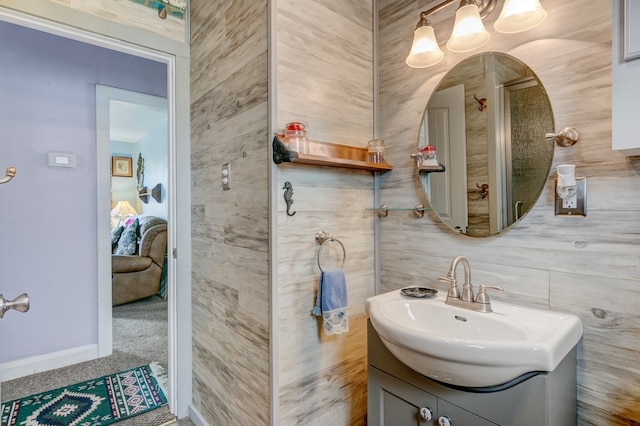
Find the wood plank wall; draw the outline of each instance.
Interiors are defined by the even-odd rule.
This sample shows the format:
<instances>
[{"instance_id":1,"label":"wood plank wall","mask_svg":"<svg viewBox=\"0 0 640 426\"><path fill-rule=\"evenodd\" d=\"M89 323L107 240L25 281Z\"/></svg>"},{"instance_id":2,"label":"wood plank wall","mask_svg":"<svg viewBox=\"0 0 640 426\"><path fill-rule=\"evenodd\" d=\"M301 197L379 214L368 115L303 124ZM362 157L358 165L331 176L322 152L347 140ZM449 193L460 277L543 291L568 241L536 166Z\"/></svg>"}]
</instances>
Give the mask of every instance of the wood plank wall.
<instances>
[{"instance_id":1,"label":"wood plank wall","mask_svg":"<svg viewBox=\"0 0 640 426\"><path fill-rule=\"evenodd\" d=\"M185 31L186 27L184 19L180 19L170 16L165 19L160 19L156 10L135 3L128 0L47 0L53 3L59 4L84 13L101 17L130 27L142 29L179 42L186 42Z\"/></svg>"},{"instance_id":2,"label":"wood plank wall","mask_svg":"<svg viewBox=\"0 0 640 426\"><path fill-rule=\"evenodd\" d=\"M374 293L373 228L373 179L370 172L335 168L283 164L277 168L272 184L277 188L277 271L276 303L272 308L278 311L278 338L279 424L284 425L363 425L366 413L366 321L363 302ZM276 51L271 53L276 63L276 97L275 131L280 131L288 121L301 121L307 124L310 138L364 148L372 137L373 115L372 4L370 0L345 1L341 0L312 1L278 0L276 10ZM319 272L317 258L318 248L313 237L318 230L326 231L343 243L347 254L344 270L347 282L349 302L349 333L327 337L322 331L319 320L310 314L315 302ZM342 252L337 244L329 244L323 252L321 263L326 270L340 266ZM285 181L292 183L295 216L287 216L282 190Z\"/></svg>"},{"instance_id":3,"label":"wood plank wall","mask_svg":"<svg viewBox=\"0 0 640 426\"><path fill-rule=\"evenodd\" d=\"M497 34L492 27L503 1L484 21L493 39L481 50L507 52L528 64L541 79L550 96L557 129L572 125L581 132L581 142L570 148L556 147L553 166L564 163L577 164L577 175L588 177L588 217L555 217L553 210L554 172L534 208L514 228L497 237L477 238L455 235L437 222L432 214L418 220L409 213L392 213L382 221L381 242L382 290L387 291L415 284L442 287L435 279L444 274L454 256L463 255L470 260L474 282L504 286L506 293L492 297L515 303L574 313L583 320L584 338L579 347L579 425L630 425L640 423L640 261L640 157L626 157L611 150L611 42L612 2L569 0L565 1L541 1L549 15L542 25L526 32L513 35ZM419 14L431 2L408 0L379 0L380 34L380 77L381 137L387 141L388 161L394 164L394 171L383 178L381 199L392 207L408 207L425 200L409 154L414 150L422 113L429 96L446 71L471 54L453 54L445 50L445 60L433 68L418 70L407 67L404 63ZM443 45L450 35L455 8L447 8L431 16L439 41Z\"/></svg>"},{"instance_id":4,"label":"wood plank wall","mask_svg":"<svg viewBox=\"0 0 640 426\"><path fill-rule=\"evenodd\" d=\"M192 236L192 288L193 404L210 425L264 425L269 423L270 410L269 301L269 267L268 110L267 1L245 0L192 0L191 118ZM231 191L222 191L221 168L224 163L231 163Z\"/></svg>"}]
</instances>

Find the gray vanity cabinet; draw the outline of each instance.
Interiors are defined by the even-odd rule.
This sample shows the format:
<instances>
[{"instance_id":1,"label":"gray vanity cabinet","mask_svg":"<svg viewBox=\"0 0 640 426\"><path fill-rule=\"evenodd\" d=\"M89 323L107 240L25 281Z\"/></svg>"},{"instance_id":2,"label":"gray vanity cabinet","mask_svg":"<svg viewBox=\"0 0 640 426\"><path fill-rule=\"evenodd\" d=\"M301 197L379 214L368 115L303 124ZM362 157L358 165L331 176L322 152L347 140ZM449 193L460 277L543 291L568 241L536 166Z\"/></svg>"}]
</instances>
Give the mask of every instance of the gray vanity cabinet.
<instances>
[{"instance_id":1,"label":"gray vanity cabinet","mask_svg":"<svg viewBox=\"0 0 640 426\"><path fill-rule=\"evenodd\" d=\"M368 424L383 426L414 426L437 425L439 416L449 417L451 426L461 425L484 426L495 426L496 424L486 420L418 388L400 380L375 368L370 366L368 373L368 394L370 399L375 399L374 403L369 402ZM428 420L421 416L428 415ZM429 410L428 414L423 410Z\"/></svg>"},{"instance_id":2,"label":"gray vanity cabinet","mask_svg":"<svg viewBox=\"0 0 640 426\"><path fill-rule=\"evenodd\" d=\"M421 375L402 363L386 348L369 321L368 328L368 426L572 426L576 426L577 404L576 361L576 348L574 347L553 372L539 374L509 388L494 392L479 393L450 388ZM421 412L425 407L431 410L430 419L422 419ZM439 422L440 417L447 417L443 422Z\"/></svg>"}]
</instances>

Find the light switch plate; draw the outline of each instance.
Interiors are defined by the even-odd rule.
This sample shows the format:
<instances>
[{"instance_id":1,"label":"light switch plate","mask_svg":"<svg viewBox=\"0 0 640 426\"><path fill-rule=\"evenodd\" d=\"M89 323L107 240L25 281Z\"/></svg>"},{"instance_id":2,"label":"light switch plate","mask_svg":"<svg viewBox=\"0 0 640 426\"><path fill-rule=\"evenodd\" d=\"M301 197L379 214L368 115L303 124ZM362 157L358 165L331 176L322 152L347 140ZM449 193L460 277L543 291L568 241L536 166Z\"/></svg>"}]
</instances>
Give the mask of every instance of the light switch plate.
<instances>
[{"instance_id":1,"label":"light switch plate","mask_svg":"<svg viewBox=\"0 0 640 426\"><path fill-rule=\"evenodd\" d=\"M231 189L230 186L230 163L226 163L222 165L222 186L223 190L227 190Z\"/></svg>"},{"instance_id":2,"label":"light switch plate","mask_svg":"<svg viewBox=\"0 0 640 426\"><path fill-rule=\"evenodd\" d=\"M48 167L53 168L63 168L67 169L76 167L76 155L72 153L54 152L48 152Z\"/></svg>"},{"instance_id":3,"label":"light switch plate","mask_svg":"<svg viewBox=\"0 0 640 426\"><path fill-rule=\"evenodd\" d=\"M556 194L554 186L555 202L555 216L586 216L587 191L586 190L586 178L583 177L579 178L577 176L576 181L577 186L576 203L575 208L567 207L561 198ZM557 179L556 181L556 187L557 185Z\"/></svg>"}]
</instances>

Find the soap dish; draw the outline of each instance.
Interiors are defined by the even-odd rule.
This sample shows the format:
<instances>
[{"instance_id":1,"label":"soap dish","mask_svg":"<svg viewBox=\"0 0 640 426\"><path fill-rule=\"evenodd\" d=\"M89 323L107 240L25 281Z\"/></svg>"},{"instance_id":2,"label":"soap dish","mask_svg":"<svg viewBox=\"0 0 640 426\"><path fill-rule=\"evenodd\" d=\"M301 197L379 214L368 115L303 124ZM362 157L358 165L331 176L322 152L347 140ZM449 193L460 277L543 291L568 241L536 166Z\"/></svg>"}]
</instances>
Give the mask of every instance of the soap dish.
<instances>
[{"instance_id":1,"label":"soap dish","mask_svg":"<svg viewBox=\"0 0 640 426\"><path fill-rule=\"evenodd\" d=\"M405 296L417 298L422 298L433 297L438 293L436 289L421 287L407 287L400 290L403 295Z\"/></svg>"}]
</instances>

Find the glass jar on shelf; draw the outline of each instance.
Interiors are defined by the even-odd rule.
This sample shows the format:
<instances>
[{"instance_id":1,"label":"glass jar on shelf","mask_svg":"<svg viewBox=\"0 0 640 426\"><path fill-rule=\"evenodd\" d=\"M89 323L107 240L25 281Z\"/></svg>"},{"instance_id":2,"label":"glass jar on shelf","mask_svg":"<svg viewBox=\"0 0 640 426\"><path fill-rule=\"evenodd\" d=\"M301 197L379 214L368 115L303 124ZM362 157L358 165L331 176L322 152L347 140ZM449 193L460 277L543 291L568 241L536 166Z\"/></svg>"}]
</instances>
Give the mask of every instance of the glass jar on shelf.
<instances>
[{"instance_id":1,"label":"glass jar on shelf","mask_svg":"<svg viewBox=\"0 0 640 426\"><path fill-rule=\"evenodd\" d=\"M287 149L290 151L294 151L296 152L305 154L309 152L309 143L308 139L306 135L307 133L305 124L300 122L290 122L285 125L284 131L285 136L284 141L287 145Z\"/></svg>"},{"instance_id":2,"label":"glass jar on shelf","mask_svg":"<svg viewBox=\"0 0 640 426\"><path fill-rule=\"evenodd\" d=\"M439 164L437 158L437 151L436 147L431 145L427 145L421 149L420 156L420 166L438 166Z\"/></svg>"},{"instance_id":3,"label":"glass jar on shelf","mask_svg":"<svg viewBox=\"0 0 640 426\"><path fill-rule=\"evenodd\" d=\"M367 161L373 163L384 163L383 156L385 148L384 144L384 140L380 139L373 139L368 142L367 153Z\"/></svg>"}]
</instances>

